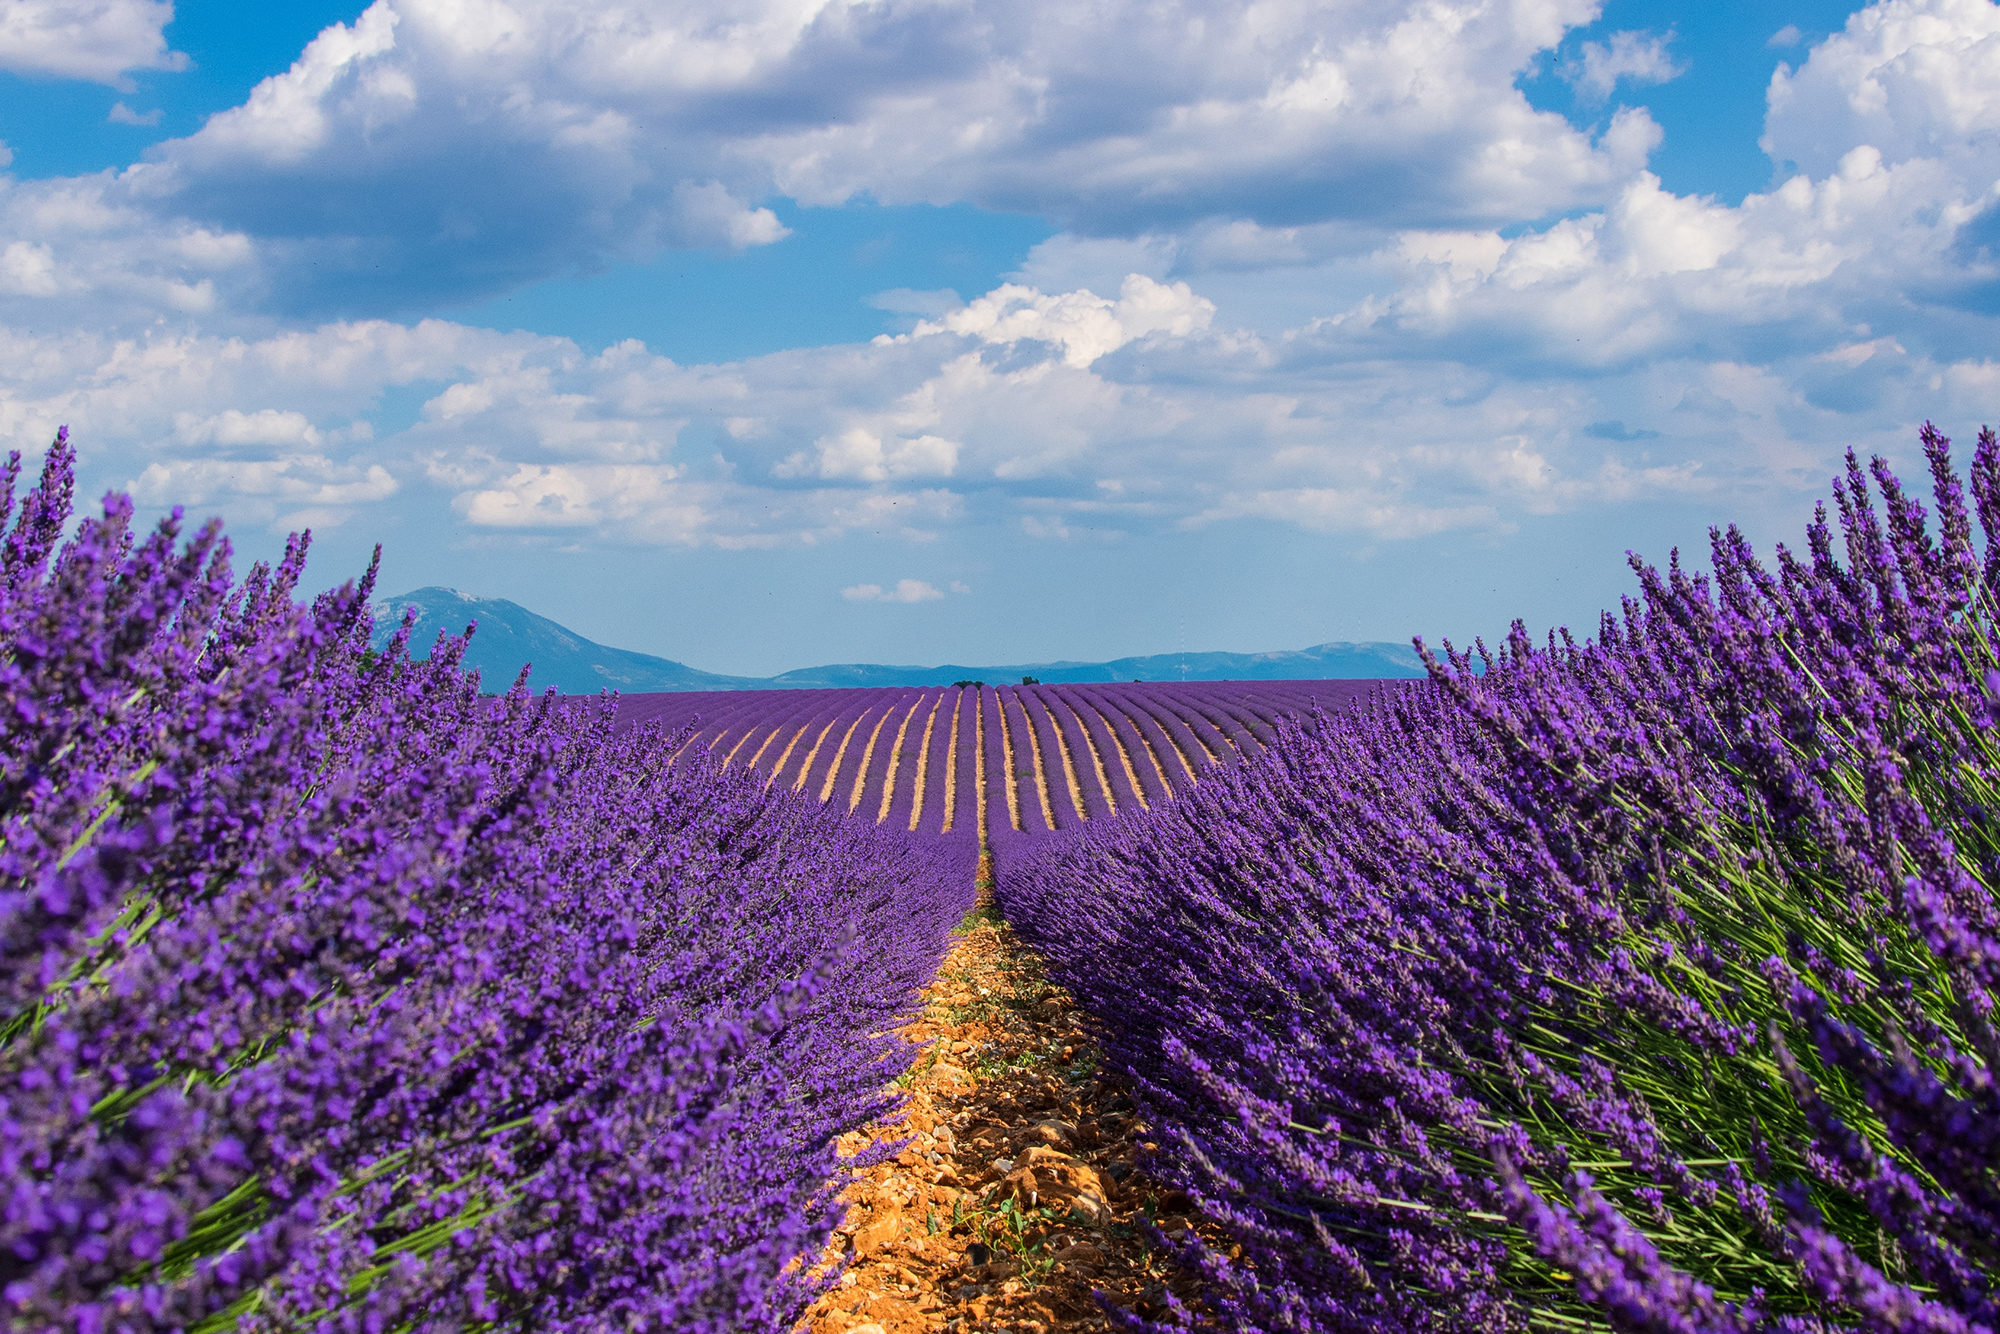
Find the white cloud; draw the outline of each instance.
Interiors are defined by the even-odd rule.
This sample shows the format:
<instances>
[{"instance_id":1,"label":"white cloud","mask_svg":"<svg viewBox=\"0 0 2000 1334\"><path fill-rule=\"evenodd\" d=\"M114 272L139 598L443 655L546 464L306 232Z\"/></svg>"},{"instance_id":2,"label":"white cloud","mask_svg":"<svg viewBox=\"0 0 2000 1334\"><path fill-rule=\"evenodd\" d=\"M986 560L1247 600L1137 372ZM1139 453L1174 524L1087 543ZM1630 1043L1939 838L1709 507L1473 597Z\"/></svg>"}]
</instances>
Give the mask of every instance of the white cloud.
<instances>
[{"instance_id":1,"label":"white cloud","mask_svg":"<svg viewBox=\"0 0 2000 1334\"><path fill-rule=\"evenodd\" d=\"M115 103L107 114L107 122L140 127L154 126L160 123L163 113L162 109L157 107L143 113L136 112L120 100Z\"/></svg>"},{"instance_id":2,"label":"white cloud","mask_svg":"<svg viewBox=\"0 0 2000 1334\"><path fill-rule=\"evenodd\" d=\"M185 53L170 51L163 30L175 15L172 0L10 0L0 8L0 68L19 74L79 80L106 84L129 93L133 86L128 76L134 70L184 70L189 64Z\"/></svg>"},{"instance_id":3,"label":"white cloud","mask_svg":"<svg viewBox=\"0 0 2000 1334\"><path fill-rule=\"evenodd\" d=\"M1609 43L1583 42L1578 56L1563 63L1560 74L1588 97L1601 101L1610 97L1620 80L1639 86L1664 84L1684 73L1686 67L1675 62L1668 50L1673 35L1621 30L1611 35Z\"/></svg>"},{"instance_id":4,"label":"white cloud","mask_svg":"<svg viewBox=\"0 0 2000 1334\"><path fill-rule=\"evenodd\" d=\"M295 445L318 446L321 436L303 413L266 408L248 414L232 408L204 419L187 412L175 414L175 438L183 444L231 446Z\"/></svg>"},{"instance_id":5,"label":"white cloud","mask_svg":"<svg viewBox=\"0 0 2000 1334\"><path fill-rule=\"evenodd\" d=\"M913 603L943 599L945 593L927 582L906 578L898 581L893 589L886 590L880 585L869 583L844 588L840 594L845 600L863 602ZM970 591L960 584L953 584L953 592Z\"/></svg>"},{"instance_id":6,"label":"white cloud","mask_svg":"<svg viewBox=\"0 0 2000 1334\"><path fill-rule=\"evenodd\" d=\"M769 208L750 208L734 198L722 183L713 181L697 184L682 182L675 186L672 197L675 220L672 230L675 241L687 246L720 246L735 250L771 244L791 234Z\"/></svg>"},{"instance_id":7,"label":"white cloud","mask_svg":"<svg viewBox=\"0 0 2000 1334\"><path fill-rule=\"evenodd\" d=\"M1380 259L1395 287L1312 327L1304 341L1333 346L1359 339L1383 356L1451 345L1467 356L1580 367L1636 364L1644 359L1708 353L1757 360L1848 342L1857 324L1897 316L1881 306L1886 293L1925 293L1931 301L1993 280L1993 263L1965 251L1963 232L1995 199L1990 181L1976 188L1936 160L1916 159L1889 166L1871 145L1850 149L1824 179L1797 176L1734 207L1666 191L1650 173L1639 173L1606 209L1506 239L1493 232L1408 234Z\"/></svg>"},{"instance_id":8,"label":"white cloud","mask_svg":"<svg viewBox=\"0 0 2000 1334\"><path fill-rule=\"evenodd\" d=\"M1774 49L1786 49L1798 45L1804 37L1800 29L1796 24L1788 24L1775 32L1766 42L1766 47Z\"/></svg>"},{"instance_id":9,"label":"white cloud","mask_svg":"<svg viewBox=\"0 0 2000 1334\"><path fill-rule=\"evenodd\" d=\"M856 425L835 436L825 436L815 442L816 462L803 453L790 456L773 470L778 477L816 475L823 478L884 481L915 477L948 477L955 471L961 445L930 433L885 443L882 437L866 427Z\"/></svg>"},{"instance_id":10,"label":"white cloud","mask_svg":"<svg viewBox=\"0 0 2000 1334\"><path fill-rule=\"evenodd\" d=\"M261 80L243 105L211 116L200 132L184 145L184 156L173 165L194 169L231 160L255 162L266 167L297 166L349 127L382 130L411 110L416 87L407 74L372 63L395 50L399 13L387 0L377 0L350 24L334 23L311 41L287 72Z\"/></svg>"},{"instance_id":11,"label":"white cloud","mask_svg":"<svg viewBox=\"0 0 2000 1334\"><path fill-rule=\"evenodd\" d=\"M1766 131L1760 142L1768 154L1817 178L1839 170L1840 159L1860 145L1873 147L1890 167L1917 158L1957 163L1982 192L1993 181L2000 158L2000 7L1986 0L1886 0L1855 12L1844 29L1814 47L1806 63L1794 72L1781 65L1771 81Z\"/></svg>"},{"instance_id":12,"label":"white cloud","mask_svg":"<svg viewBox=\"0 0 2000 1334\"><path fill-rule=\"evenodd\" d=\"M1102 298L1013 287L979 328L686 368L630 342L591 357L565 340L425 323L355 322L255 338L0 334L0 432L32 449L66 421L93 467L114 458L147 503L215 506L240 523L327 523L393 509L411 522L600 544L811 546L865 533L922 544L963 525L1003 522L1034 535L1083 542L1247 520L1380 540L1466 530L1505 534L1533 517L1634 500L1727 492L1734 499L1820 484L1841 443L1897 440L1910 419L1976 415L2000 378L1986 363L1930 352L1914 337L1828 322L1814 340L1802 318L1860 252L1840 251L1816 268L1770 239L1782 221L1838 215L1817 192L1858 188L1846 177L1739 210L1673 197L1643 179L1608 212L1512 240L1482 233L1414 236L1379 263L1396 279L1392 298L1274 338L1187 323L1149 334L1144 360L1098 357L1079 365L1061 338L1003 337L1006 318L1106 310ZM1758 318L1781 324L1797 346L1752 360L1711 345ZM374 402L390 386L421 386L427 409L408 430L374 430ZM1509 374L1490 350L1504 343L1525 369Z\"/></svg>"},{"instance_id":13,"label":"white cloud","mask_svg":"<svg viewBox=\"0 0 2000 1334\"><path fill-rule=\"evenodd\" d=\"M1576 382L1511 380L1453 361L1373 358L1369 330L1307 329L1279 341L1197 328L1156 334L1147 355L1166 369L1158 380L1102 358L1080 367L1052 347L1033 357L960 334L808 350L717 366L683 367L628 343L588 357L565 340L477 330L432 320L410 327L376 320L255 339L0 335L0 431L31 448L66 421L89 461L117 457L149 503L213 505L243 522L397 507L415 522L460 524L466 532L566 535L589 542L758 547L820 544L863 532L922 544L965 522L1006 520L1047 537L1102 542L1130 532L1243 518L1391 538L1469 527L1502 532L1530 515L1744 480L1747 441L1793 410L1837 364L1804 357L1794 380L1766 388L1686 359ZM1862 363L1893 398L1910 375L1962 373L1886 343ZM386 387L423 384L427 410L406 431L374 430L371 406ZM1674 426L1661 418L1693 385L1714 405ZM1506 259L1490 245L1466 261L1470 282ZM1022 310L1064 309L1035 292ZM1601 422L1639 427L1608 439Z\"/></svg>"},{"instance_id":14,"label":"white cloud","mask_svg":"<svg viewBox=\"0 0 2000 1334\"><path fill-rule=\"evenodd\" d=\"M1139 273L1126 275L1116 302L1086 290L1050 295L1018 284L1007 284L936 320L919 323L909 338L948 333L969 335L987 343L1010 344L1030 339L1058 346L1067 364L1079 369L1139 338L1160 332L1180 339L1208 327L1215 310L1214 304L1194 294L1186 282L1165 285Z\"/></svg>"},{"instance_id":15,"label":"white cloud","mask_svg":"<svg viewBox=\"0 0 2000 1334\"><path fill-rule=\"evenodd\" d=\"M23 241L10 241L0 253L0 291L10 295L33 297L49 297L61 292L61 284L57 281L53 253L47 245Z\"/></svg>"},{"instance_id":16,"label":"white cloud","mask_svg":"<svg viewBox=\"0 0 2000 1334\"><path fill-rule=\"evenodd\" d=\"M0 185L0 227L18 249L0 267L0 318L48 323L21 306L60 297L78 319L130 329L200 315L207 327L268 330L255 313L428 307L668 244L738 249L777 242L786 228L759 200L778 187L820 203L856 195L1027 207L1090 227L1038 246L1013 285L959 305L956 292L878 296L921 319L913 334L957 333L997 347L1049 341L1075 366L1150 335L1182 340L1211 323L1225 292L1276 313L1252 320L1267 336L1317 317L1415 311L1437 294L1373 267L1423 237L1492 235L1523 218L1566 212L1573 226L1514 238L1509 283L1572 247L1627 241L1619 274L1717 270L1761 244L1779 252L1752 267L1811 281L1884 214L1829 179L1863 179L1849 153L1874 147L1885 168L1929 162L1932 178L1898 180L1889 222L1917 234L1925 207L1939 218L1913 255L1938 257L2000 179L2000 116L1994 96L2000 10L1985 0L1884 0L1774 80L1767 145L1805 167L1814 207L1848 212L1781 229L1638 186L1661 130L1642 109L1621 109L1595 139L1527 105L1512 82L1521 62L1596 13L1587 0L1512 0L1465 13L1398 0L1343 0L1334 28L1324 15L1241 2L1156 12L1121 2L1043 25L1032 6L996 26L975 6L938 10L629 3L577 6L519 0L464 23L456 0L378 0L352 22L327 28L285 73L128 173ZM1665 77L1675 69L1664 36L1626 31L1585 46L1569 72L1587 89ZM860 416L840 429L874 429L885 453L851 465L851 476L955 475L935 452L897 461L897 443L946 432L887 432ZM1650 345L1663 321L1644 317L1606 350ZM1608 230L1575 206L1645 210ZM846 477L837 447L805 463ZM1609 309L1631 312L1647 299L1619 290ZM1108 70L1107 49L1145 56Z\"/></svg>"},{"instance_id":17,"label":"white cloud","mask_svg":"<svg viewBox=\"0 0 2000 1334\"><path fill-rule=\"evenodd\" d=\"M568 465L521 464L486 488L461 492L453 504L473 525L491 528L572 529L608 530L615 526L641 531L650 541L693 543L701 537L707 521L699 488L682 488L676 484L681 470L670 466Z\"/></svg>"},{"instance_id":18,"label":"white cloud","mask_svg":"<svg viewBox=\"0 0 2000 1334\"><path fill-rule=\"evenodd\" d=\"M0 263L0 319L47 329L53 323L144 328L164 316L176 321L213 312L228 294L244 292L255 280L255 249L246 234L212 230L186 221L163 221L107 172L92 176L24 182L0 175L0 233L9 237ZM61 311L52 311L47 299L60 297Z\"/></svg>"},{"instance_id":19,"label":"white cloud","mask_svg":"<svg viewBox=\"0 0 2000 1334\"><path fill-rule=\"evenodd\" d=\"M1842 444L1900 440L1923 415L1978 420L2000 375L1966 350L1991 346L2000 264L2000 116L1986 102L1997 11L1958 0L1886 0L1775 80L1769 135L1803 170L1738 205L1673 193L1643 167L1661 132L1642 110L1619 110L1594 141L1514 113L1512 83L1484 87L1489 125L1451 95L1389 106L1393 47L1424 77L1485 71L1499 50L1546 49L1584 9L1519 2L1466 15L1457 53L1425 54L1438 13L1354 2L1352 35L1305 42L1297 14L1225 8L1210 15L1214 66L1196 67L1184 28L1145 29L1122 7L1090 11L1087 23L1131 37L1146 84L1068 106L1104 63L1065 32L975 30L956 8L931 15L928 82L860 67L915 20L902 10L739 10L726 38L687 12L592 11L629 21L615 43L574 13L519 4L452 27L432 0L382 0L353 24L328 30L285 77L132 173L0 186L0 430L32 447L65 420L161 504L174 497L267 521L391 512L514 540L761 547L831 543L857 533L926 544L960 526L1083 542L1246 520L1378 540L1453 531L1505 533L1535 517L1638 500L1818 487ZM378 240L415 266L462 254L519 274L630 243L742 247L776 235L760 187L803 145L801 125L819 126L823 176L990 198L1072 188L1061 208L1117 231L1124 217L1090 202L1119 150L1163 184L1125 235L1058 235L991 292L881 293L876 305L921 318L906 334L713 365L681 366L632 341L593 355L562 338L366 318L289 328L254 305L323 259L327 292L376 281L353 268ZM1346 216L1292 151L1346 151L1365 130L1445 179L1383 194L1418 220ZM1001 52L1045 73L1046 100L1000 98L989 120L949 118L1009 83ZM230 207L306 218L303 240L201 211L228 193ZM1232 212L1190 211L1231 170L1248 185ZM1584 199L1548 225L1475 215ZM687 108L753 105L727 137ZM406 430L377 407L392 388L424 405ZM1462 169L1465 144L1484 145L1482 195ZM1255 123L1227 155L1203 135ZM871 125L880 160L842 159ZM1600 70L1643 63L1611 39ZM161 207L211 219L161 224ZM464 281L447 270L424 303ZM1268 52L1243 36L1265 22Z\"/></svg>"},{"instance_id":20,"label":"white cloud","mask_svg":"<svg viewBox=\"0 0 2000 1334\"><path fill-rule=\"evenodd\" d=\"M1201 235L1218 261L1261 263L1300 233L1365 254L1389 227L1497 225L1604 201L1644 158L1647 142L1591 135L1529 104L1513 83L1521 66L1597 13L1595 0L1506 0L1479 6L1340 0L1330 8L1231 0L1120 1L1079 10L1058 0L870 5L724 0L482 3L469 11L462 0L377 0L351 22L327 27L290 66L190 136L153 147L142 164L98 187L109 207L142 207L165 224L249 237L258 271L232 298L278 314L392 314L483 297L532 280L677 246L743 248L777 243L788 231L763 200L782 193L808 204L837 204L864 194L886 203L964 203L1042 214L1095 236Z\"/></svg>"},{"instance_id":21,"label":"white cloud","mask_svg":"<svg viewBox=\"0 0 2000 1334\"><path fill-rule=\"evenodd\" d=\"M195 506L226 502L236 522L265 523L284 528L333 527L348 520L360 507L373 506L396 494L400 487L383 466L345 463L314 453L301 453L278 459L236 461L216 459L176 460L150 463L140 475L125 482L126 489L140 502L163 507L176 504Z\"/></svg>"},{"instance_id":22,"label":"white cloud","mask_svg":"<svg viewBox=\"0 0 2000 1334\"><path fill-rule=\"evenodd\" d=\"M1095 235L1214 216L1382 217L1388 200L1419 214L1461 217L1514 209L1523 198L1588 200L1612 177L1609 163L1576 130L1534 112L1512 87L1517 70L1570 26L1595 17L1592 4L1526 0L1476 7L1349 0L1329 6L1273 6L1253 3L1010 7L1006 15L977 6L923 13L939 57L933 65L955 76L895 86L862 80L838 119L769 131L755 148L780 188L807 202L839 202L865 190L884 200L973 201L1049 214ZM859 9L819 26L829 47L889 37L894 24L863 26Z\"/></svg>"}]
</instances>

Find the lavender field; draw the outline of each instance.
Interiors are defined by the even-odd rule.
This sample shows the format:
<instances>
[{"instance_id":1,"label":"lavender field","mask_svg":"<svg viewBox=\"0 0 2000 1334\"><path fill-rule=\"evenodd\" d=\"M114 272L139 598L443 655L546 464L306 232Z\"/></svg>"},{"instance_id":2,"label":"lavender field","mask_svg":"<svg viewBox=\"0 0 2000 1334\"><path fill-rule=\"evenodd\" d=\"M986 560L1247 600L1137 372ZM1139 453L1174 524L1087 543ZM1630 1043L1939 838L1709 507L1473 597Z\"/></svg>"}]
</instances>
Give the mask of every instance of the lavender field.
<instances>
[{"instance_id":1,"label":"lavender field","mask_svg":"<svg viewBox=\"0 0 2000 1334\"><path fill-rule=\"evenodd\" d=\"M1041 849L1051 836L1165 805L1210 770L1237 765L1275 740L1278 720L1344 710L1375 693L1381 683L1370 681L1266 681L1188 684L968 685L931 689L742 691L730 695L660 694L627 696L617 705L619 725L651 724L685 736L676 754L702 756L728 771L747 771L772 790L789 790L893 831L983 846L1013 862Z\"/></svg>"},{"instance_id":2,"label":"lavender field","mask_svg":"<svg viewBox=\"0 0 2000 1334\"><path fill-rule=\"evenodd\" d=\"M1429 654L1430 681L949 687L623 697L483 696L452 638L423 658L370 648L372 576L301 601L306 543L238 580L218 527L136 534L123 497L71 532L72 453L60 438L31 492L9 470L0 561L1 1158L7 1171L0 1307L17 1330L784 1330L834 1277L810 1268L837 1223L838 1138L889 1113L913 1051L893 1035L974 900L975 867L990 854L998 905L1077 1002L1155 1146L1146 1170L1184 1191L1229 1240L1152 1237L1206 1282L1200 1309L1169 1302L1146 1324L1240 1330L1988 1330L2000 1328L1999 835L2000 442L1981 434L1968 498L1942 438L1926 429L1928 508L1881 466L1852 463L1797 551L1760 558L1734 530L1716 533L1708 575L1635 563L1640 592L1595 630Z\"/></svg>"}]
</instances>

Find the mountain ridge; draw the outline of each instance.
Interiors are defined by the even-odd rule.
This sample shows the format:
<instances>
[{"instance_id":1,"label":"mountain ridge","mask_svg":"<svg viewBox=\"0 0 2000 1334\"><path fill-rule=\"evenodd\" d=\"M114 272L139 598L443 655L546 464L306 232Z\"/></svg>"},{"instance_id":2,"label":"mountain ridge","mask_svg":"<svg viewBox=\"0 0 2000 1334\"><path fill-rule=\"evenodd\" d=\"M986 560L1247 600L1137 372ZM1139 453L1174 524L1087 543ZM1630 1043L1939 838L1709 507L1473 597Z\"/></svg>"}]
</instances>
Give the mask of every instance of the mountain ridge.
<instances>
[{"instance_id":1,"label":"mountain ridge","mask_svg":"<svg viewBox=\"0 0 2000 1334\"><path fill-rule=\"evenodd\" d=\"M399 627L404 607L416 606L419 615L411 640L413 654L426 655L439 632L457 634L470 622L478 623L465 664L480 669L486 689L510 686L524 663L534 664L529 683L539 690L554 686L569 694L593 694L606 688L625 693L948 685L962 679L1006 685L1028 675L1049 683L1105 682L1135 680L1251 680L1408 678L1425 675L1412 647L1390 643L1329 643L1298 650L1246 653L1214 651L1129 656L1101 662L1065 661L988 666L847 663L803 668L759 678L707 672L670 659L600 644L513 602L432 586L374 602L376 646L384 645Z\"/></svg>"}]
</instances>

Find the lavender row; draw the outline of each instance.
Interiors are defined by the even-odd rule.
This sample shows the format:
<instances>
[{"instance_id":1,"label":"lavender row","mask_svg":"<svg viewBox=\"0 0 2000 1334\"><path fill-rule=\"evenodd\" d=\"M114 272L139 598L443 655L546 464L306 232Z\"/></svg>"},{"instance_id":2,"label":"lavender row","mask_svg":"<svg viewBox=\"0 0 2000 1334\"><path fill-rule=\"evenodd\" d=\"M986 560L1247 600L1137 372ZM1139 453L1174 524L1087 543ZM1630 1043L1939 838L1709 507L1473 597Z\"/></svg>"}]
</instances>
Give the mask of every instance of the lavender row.
<instances>
[{"instance_id":1,"label":"lavender row","mask_svg":"<svg viewBox=\"0 0 2000 1334\"><path fill-rule=\"evenodd\" d=\"M371 577L300 606L305 541L238 583L215 525L181 543L177 518L141 538L120 496L64 546L73 457L60 437L37 488L16 503L13 463L0 507L0 692L0 1155L8 1194L0 1227L0 1309L14 1330L786 1328L813 1291L795 1265L829 1235L837 1136L886 1111L884 1085L910 1055L887 1033L936 964L973 883L966 847L890 834L735 774L657 725L614 730L611 710L508 695L484 700L455 639L411 661L407 625L386 654L369 652Z\"/></svg>"},{"instance_id":2,"label":"lavender row","mask_svg":"<svg viewBox=\"0 0 2000 1334\"><path fill-rule=\"evenodd\" d=\"M985 806L984 841L997 857L1002 847L1013 843L1017 837L1016 831L1023 828L1023 813L1011 771L1011 759L1005 741L998 693L981 690L977 695L975 716L980 756L980 793Z\"/></svg>"},{"instance_id":3,"label":"lavender row","mask_svg":"<svg viewBox=\"0 0 2000 1334\"><path fill-rule=\"evenodd\" d=\"M1836 482L1837 524L1817 515L1803 551L1763 565L1736 531L1714 534L1711 577L1637 565L1642 592L1585 643L1564 635L1431 659L1432 683L1383 692L1361 713L1279 724L1276 744L1144 817L1091 827L1001 878L1003 906L1102 1025L1107 1062L1125 1075L1162 1151L1155 1164L1232 1234L1227 1252L1184 1239L1181 1257L1202 1267L1228 1328L1514 1330L1542 1324L1656 1330L1988 1330L2000 1327L2000 1103L1993 1007L2000 994L2000 735L1995 633L2000 567L2000 444L1983 432L1971 475L1985 558L1943 440L1926 427L1936 523L1879 462Z\"/></svg>"},{"instance_id":4,"label":"lavender row","mask_svg":"<svg viewBox=\"0 0 2000 1334\"><path fill-rule=\"evenodd\" d=\"M620 702L621 726L645 719L689 730L681 753L719 756L724 767L749 767L771 785L835 804L852 815L901 829L1004 846L1002 864L1054 837L1170 799L1207 772L1242 761L1271 742L1277 720L1348 708L1377 687L1373 682L1249 682L744 692L739 695L636 696Z\"/></svg>"},{"instance_id":5,"label":"lavender row","mask_svg":"<svg viewBox=\"0 0 2000 1334\"><path fill-rule=\"evenodd\" d=\"M1098 793L1107 815L1129 813L1145 806L1130 754L1109 723L1088 697L1058 687L1050 692L1060 707L1073 718L1081 734L1080 752L1091 756L1094 774L1102 790Z\"/></svg>"}]
</instances>

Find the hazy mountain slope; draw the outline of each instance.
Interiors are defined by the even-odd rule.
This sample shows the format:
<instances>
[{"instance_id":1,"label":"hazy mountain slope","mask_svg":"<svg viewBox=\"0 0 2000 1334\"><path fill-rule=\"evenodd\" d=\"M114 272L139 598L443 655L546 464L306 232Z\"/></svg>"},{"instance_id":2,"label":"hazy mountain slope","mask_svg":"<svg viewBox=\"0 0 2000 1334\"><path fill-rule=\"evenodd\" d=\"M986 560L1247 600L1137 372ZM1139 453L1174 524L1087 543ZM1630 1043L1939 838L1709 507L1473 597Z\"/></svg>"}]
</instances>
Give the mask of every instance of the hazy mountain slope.
<instances>
[{"instance_id":1,"label":"hazy mountain slope","mask_svg":"<svg viewBox=\"0 0 2000 1334\"><path fill-rule=\"evenodd\" d=\"M377 644L384 642L396 631L404 608L415 605L420 611L411 651L425 657L439 632L460 633L468 623L478 623L466 661L480 670L483 690L498 691L508 688L524 663L532 664L531 684L539 690L554 686L566 693L596 693L607 688L624 693L745 689L768 684L762 681L708 673L663 658L597 644L506 599L477 597L449 589L429 586L375 603Z\"/></svg>"},{"instance_id":2,"label":"hazy mountain slope","mask_svg":"<svg viewBox=\"0 0 2000 1334\"><path fill-rule=\"evenodd\" d=\"M1388 643L1329 643L1301 650L1258 653L1210 652L1129 657L1101 663L1060 662L979 667L949 665L931 668L866 664L846 664L795 670L772 678L772 685L798 687L840 687L948 684L966 678L997 684L1018 682L1025 674L1044 682L1071 682L1344 679L1419 677L1425 675L1412 647Z\"/></svg>"},{"instance_id":3,"label":"hazy mountain slope","mask_svg":"<svg viewBox=\"0 0 2000 1334\"><path fill-rule=\"evenodd\" d=\"M771 678L736 677L704 672L675 661L597 644L506 599L479 597L431 586L375 603L378 643L387 641L408 605L420 609L412 649L423 657L440 631L456 633L475 620L478 624L467 663L480 669L485 690L505 690L524 663L533 663L532 684L538 688L558 687L566 693L594 693L607 688L625 693L780 688L941 685L967 679L1006 684L1031 675L1044 682L1360 679L1422 676L1423 670L1410 646L1386 643L1329 643L1301 650L1258 653L1211 652L1130 657L1101 663L1061 662L978 667L951 665L933 667L843 664L793 670Z\"/></svg>"}]
</instances>

